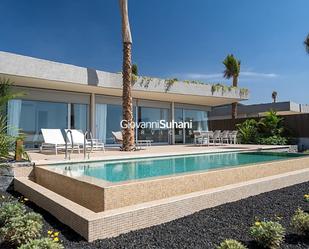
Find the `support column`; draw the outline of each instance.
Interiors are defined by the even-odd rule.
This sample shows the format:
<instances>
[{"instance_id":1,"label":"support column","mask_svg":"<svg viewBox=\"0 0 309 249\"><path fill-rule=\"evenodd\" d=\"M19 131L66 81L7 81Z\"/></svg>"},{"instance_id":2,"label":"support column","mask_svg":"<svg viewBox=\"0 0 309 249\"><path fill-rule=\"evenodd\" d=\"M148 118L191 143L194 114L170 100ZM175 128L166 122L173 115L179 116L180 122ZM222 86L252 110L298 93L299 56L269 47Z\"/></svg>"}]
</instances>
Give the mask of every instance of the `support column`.
<instances>
[{"instance_id":1,"label":"support column","mask_svg":"<svg viewBox=\"0 0 309 249\"><path fill-rule=\"evenodd\" d=\"M96 130L95 123L96 123L95 120L96 119L95 114L95 103L96 103L95 99L95 95L93 92L90 97L90 130L92 133L94 137L96 137L95 130Z\"/></svg>"},{"instance_id":2,"label":"support column","mask_svg":"<svg viewBox=\"0 0 309 249\"><path fill-rule=\"evenodd\" d=\"M171 102L171 120L172 124L174 124L175 118L175 106L174 102ZM175 144L175 130L174 125L171 130L171 139L170 143L173 144Z\"/></svg>"},{"instance_id":3,"label":"support column","mask_svg":"<svg viewBox=\"0 0 309 249\"><path fill-rule=\"evenodd\" d=\"M139 103L139 99L136 99L136 106L134 107L135 109L135 115L134 119L135 119L134 121L137 125L138 119L138 113ZM135 130L135 143L138 139L138 129L136 125Z\"/></svg>"},{"instance_id":4,"label":"support column","mask_svg":"<svg viewBox=\"0 0 309 249\"><path fill-rule=\"evenodd\" d=\"M67 129L71 129L72 128L71 125L71 103L68 103L67 106L67 114L68 112L67 121Z\"/></svg>"}]
</instances>

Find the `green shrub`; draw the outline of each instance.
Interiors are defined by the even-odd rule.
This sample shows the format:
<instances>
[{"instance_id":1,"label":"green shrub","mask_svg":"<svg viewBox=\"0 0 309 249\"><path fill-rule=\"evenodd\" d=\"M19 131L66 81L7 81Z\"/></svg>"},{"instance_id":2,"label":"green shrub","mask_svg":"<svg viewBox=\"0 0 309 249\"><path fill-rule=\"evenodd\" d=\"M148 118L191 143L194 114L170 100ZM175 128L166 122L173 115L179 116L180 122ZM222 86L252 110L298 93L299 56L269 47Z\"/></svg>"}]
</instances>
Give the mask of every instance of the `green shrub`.
<instances>
[{"instance_id":1,"label":"green shrub","mask_svg":"<svg viewBox=\"0 0 309 249\"><path fill-rule=\"evenodd\" d=\"M266 116L257 121L254 119L247 119L242 123L236 125L241 143L248 144L258 144L279 145L285 145L288 143L288 139L284 136L288 133L284 128L283 123L283 118L277 115L275 111L270 110L266 115Z\"/></svg>"},{"instance_id":2,"label":"green shrub","mask_svg":"<svg viewBox=\"0 0 309 249\"><path fill-rule=\"evenodd\" d=\"M250 235L255 239L257 243L264 247L272 249L279 248L280 245L283 241L285 234L285 230L281 224L277 222L269 221L265 222L255 222L255 223L250 229Z\"/></svg>"},{"instance_id":3,"label":"green shrub","mask_svg":"<svg viewBox=\"0 0 309 249\"><path fill-rule=\"evenodd\" d=\"M253 119L248 119L243 122L244 123L238 124L237 123L237 127L239 134L238 136L242 144L251 144L256 142L257 132L257 122Z\"/></svg>"},{"instance_id":4,"label":"green shrub","mask_svg":"<svg viewBox=\"0 0 309 249\"><path fill-rule=\"evenodd\" d=\"M297 231L302 234L307 235L309 235L309 214L305 212L300 208L298 208L293 216L291 220L291 224L295 229Z\"/></svg>"},{"instance_id":5,"label":"green shrub","mask_svg":"<svg viewBox=\"0 0 309 249\"><path fill-rule=\"evenodd\" d=\"M273 110L271 110L267 112L265 117L261 118L258 124L259 126L259 132L265 136L266 137L276 136L280 136L284 133L283 118L277 115L277 113Z\"/></svg>"},{"instance_id":6,"label":"green shrub","mask_svg":"<svg viewBox=\"0 0 309 249\"><path fill-rule=\"evenodd\" d=\"M8 127L7 125L7 121L6 117L0 114L0 159L3 161L5 161L10 158L10 151L13 151L14 149L14 144L16 140L17 139L13 136L8 135L7 132Z\"/></svg>"},{"instance_id":7,"label":"green shrub","mask_svg":"<svg viewBox=\"0 0 309 249\"><path fill-rule=\"evenodd\" d=\"M63 249L64 247L60 244L51 240L52 239L46 238L42 238L44 239L39 239L33 240L19 247L18 249Z\"/></svg>"},{"instance_id":8,"label":"green shrub","mask_svg":"<svg viewBox=\"0 0 309 249\"><path fill-rule=\"evenodd\" d=\"M21 204L17 202L3 202L5 203L1 204L0 211L0 226L2 226L6 224L11 218L18 217L24 215L25 211L25 207Z\"/></svg>"},{"instance_id":9,"label":"green shrub","mask_svg":"<svg viewBox=\"0 0 309 249\"><path fill-rule=\"evenodd\" d=\"M231 239L227 239L220 243L220 245L216 248L219 249L247 249L247 247L243 245L243 244L235 240Z\"/></svg>"},{"instance_id":10,"label":"green shrub","mask_svg":"<svg viewBox=\"0 0 309 249\"><path fill-rule=\"evenodd\" d=\"M261 137L257 139L257 143L259 144L270 145L286 145L288 141L288 139L284 137L273 135L275 136L265 137Z\"/></svg>"},{"instance_id":11,"label":"green shrub","mask_svg":"<svg viewBox=\"0 0 309 249\"><path fill-rule=\"evenodd\" d=\"M0 230L0 236L5 240L14 244L19 245L27 243L34 239L38 238L40 236L43 224L42 221L42 217L38 214L31 212L32 213L27 213L23 215L10 218L9 222L5 223L5 224Z\"/></svg>"}]
</instances>

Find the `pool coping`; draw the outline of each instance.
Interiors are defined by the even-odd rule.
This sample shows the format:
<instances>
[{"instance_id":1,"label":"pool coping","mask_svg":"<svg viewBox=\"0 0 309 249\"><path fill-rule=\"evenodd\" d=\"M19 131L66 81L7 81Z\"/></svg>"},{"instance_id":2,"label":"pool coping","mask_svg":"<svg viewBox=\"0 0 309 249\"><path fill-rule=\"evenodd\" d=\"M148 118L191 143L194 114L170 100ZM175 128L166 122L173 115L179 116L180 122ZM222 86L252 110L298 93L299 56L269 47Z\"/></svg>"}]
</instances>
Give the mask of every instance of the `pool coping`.
<instances>
[{"instance_id":1,"label":"pool coping","mask_svg":"<svg viewBox=\"0 0 309 249\"><path fill-rule=\"evenodd\" d=\"M194 175L209 172L224 170L241 167L243 168L262 164L266 164L276 162L299 159L307 157L309 158L309 155L305 155L300 153L285 153L291 155L295 154L300 155L294 157L282 159L243 164L239 165L228 166L217 168L203 170L189 171L180 173L164 175L160 176L148 177L123 181L113 182L99 178L94 177L85 175L79 176L70 176L68 173L71 171L65 170L61 171L55 168L47 168L50 166L60 166L59 164L45 165L35 166L62 175L73 178L80 181L106 188L115 187L121 185L128 185L143 182L150 181L154 181L162 179L166 179L170 178L181 177L189 175ZM176 157L196 155L211 154L237 153L247 153L258 152L262 153L266 150L255 151L257 150L245 150L241 151L233 151L215 152L203 153L187 154L173 155L150 157L122 159L118 159L99 161L94 161L90 162L86 161L81 162L77 162L70 164L73 168L75 164L82 163L88 163L111 162L125 162L129 160L141 160L145 159L150 160L160 158L171 157L176 156ZM99 166L91 166L94 167L101 167ZM272 152L275 153L281 153L279 152ZM66 165L65 163L60 165Z\"/></svg>"},{"instance_id":2,"label":"pool coping","mask_svg":"<svg viewBox=\"0 0 309 249\"><path fill-rule=\"evenodd\" d=\"M141 155L134 154L134 152L121 155L122 156L114 156L116 155L90 158L85 160L84 159L58 160L49 161L39 160L34 161L35 165L38 166L50 165L59 164L72 164L84 162L90 162L107 161L118 160L139 159L153 157L153 158L157 157L170 156L178 156L190 154L195 154L218 153L236 152L245 151L258 151L262 150L265 151L270 150L274 150L289 149L291 145L257 145L257 147L252 148L248 147L224 148L220 147L218 151L214 150L214 151L210 150L200 151L193 151L187 152L189 151L175 152L176 151L170 152L149 152L145 151L145 154L139 154ZM202 146L194 145L197 147L201 147ZM250 144L246 145L250 147ZM246 146L245 144L241 146Z\"/></svg>"}]
</instances>

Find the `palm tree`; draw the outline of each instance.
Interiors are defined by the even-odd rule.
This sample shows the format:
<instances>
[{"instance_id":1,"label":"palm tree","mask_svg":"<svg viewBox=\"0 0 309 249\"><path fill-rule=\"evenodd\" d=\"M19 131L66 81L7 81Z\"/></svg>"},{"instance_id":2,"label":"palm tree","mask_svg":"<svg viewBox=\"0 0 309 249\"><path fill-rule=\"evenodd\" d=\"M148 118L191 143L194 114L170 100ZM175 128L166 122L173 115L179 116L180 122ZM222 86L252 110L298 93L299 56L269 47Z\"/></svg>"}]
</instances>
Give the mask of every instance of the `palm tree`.
<instances>
[{"instance_id":1,"label":"palm tree","mask_svg":"<svg viewBox=\"0 0 309 249\"><path fill-rule=\"evenodd\" d=\"M232 53L231 55L226 55L228 56L224 59L223 63L225 66L224 74L224 78L228 79L232 78L233 80L232 85L233 83L233 87L237 87L238 85L238 79L240 71L240 66L241 62L234 57ZM237 115L237 102L233 102L235 103L232 103L232 119L234 122Z\"/></svg>"},{"instance_id":2,"label":"palm tree","mask_svg":"<svg viewBox=\"0 0 309 249\"><path fill-rule=\"evenodd\" d=\"M21 97L24 95L22 92L14 92L12 89L13 82L12 82L8 79L4 78L0 78L0 115L4 115L5 114L6 106L9 100L16 98Z\"/></svg>"},{"instance_id":3,"label":"palm tree","mask_svg":"<svg viewBox=\"0 0 309 249\"><path fill-rule=\"evenodd\" d=\"M304 42L307 53L309 54L309 34L308 34Z\"/></svg>"},{"instance_id":4,"label":"palm tree","mask_svg":"<svg viewBox=\"0 0 309 249\"><path fill-rule=\"evenodd\" d=\"M122 31L123 53L123 67L122 71L123 83L122 104L123 114L123 119L127 125L123 129L122 134L123 132L123 139L122 150L126 151L130 151L134 149L134 133L132 103L132 95L131 91L132 87L132 65L131 54L132 40L129 21L128 12L128 5L127 0L119 0L120 7L122 20Z\"/></svg>"},{"instance_id":5,"label":"palm tree","mask_svg":"<svg viewBox=\"0 0 309 249\"><path fill-rule=\"evenodd\" d=\"M277 92L275 91L273 91L272 94L273 103L276 103L277 97Z\"/></svg>"}]
</instances>

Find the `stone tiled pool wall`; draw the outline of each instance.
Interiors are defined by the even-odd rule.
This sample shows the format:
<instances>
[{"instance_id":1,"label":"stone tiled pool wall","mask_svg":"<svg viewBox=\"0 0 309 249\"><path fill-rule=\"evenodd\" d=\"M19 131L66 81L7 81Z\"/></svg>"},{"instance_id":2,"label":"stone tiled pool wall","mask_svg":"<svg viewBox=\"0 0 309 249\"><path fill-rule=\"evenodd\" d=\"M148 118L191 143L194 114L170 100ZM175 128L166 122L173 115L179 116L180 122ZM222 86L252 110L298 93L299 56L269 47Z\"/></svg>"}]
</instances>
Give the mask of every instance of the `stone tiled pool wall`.
<instances>
[{"instance_id":1,"label":"stone tiled pool wall","mask_svg":"<svg viewBox=\"0 0 309 249\"><path fill-rule=\"evenodd\" d=\"M34 167L35 182L44 187L54 192L95 212L100 212L167 198L183 195L198 191L202 191L210 189L275 175L298 170L309 168L309 157L303 157L251 165L210 171L156 178L152 179L120 183L110 183L90 177L79 177L75 178L60 174L44 166Z\"/></svg>"},{"instance_id":2,"label":"stone tiled pool wall","mask_svg":"<svg viewBox=\"0 0 309 249\"><path fill-rule=\"evenodd\" d=\"M309 181L309 168L307 168L276 175L210 189L188 194L130 206L97 213L90 210L48 189L41 186L25 177L21 177L15 178L15 190L25 195L32 201L49 212L62 222L73 229L87 240L90 241L116 236L123 233L167 222L193 213L201 210L262 193L304 182Z\"/></svg>"}]
</instances>

